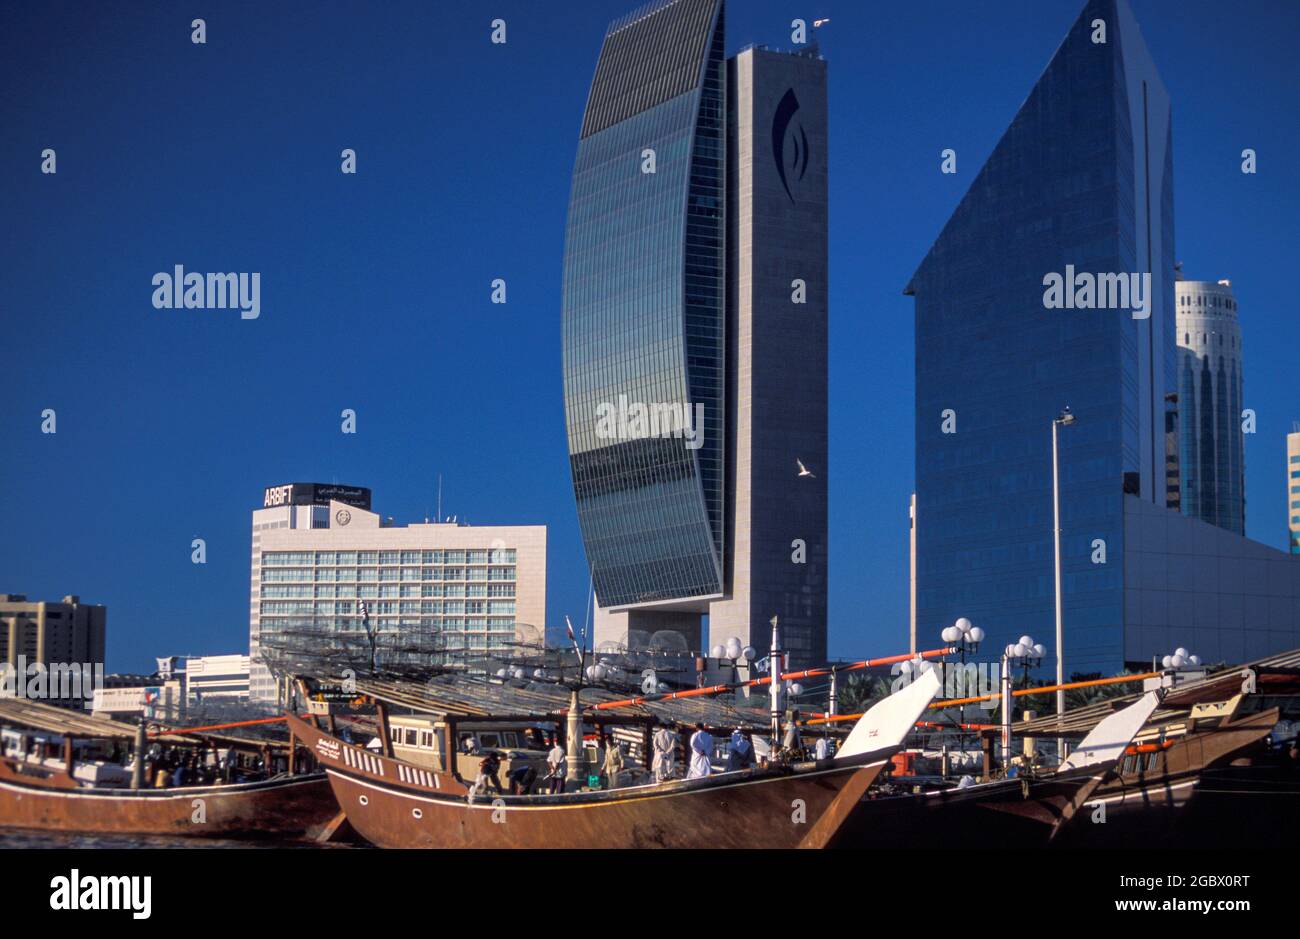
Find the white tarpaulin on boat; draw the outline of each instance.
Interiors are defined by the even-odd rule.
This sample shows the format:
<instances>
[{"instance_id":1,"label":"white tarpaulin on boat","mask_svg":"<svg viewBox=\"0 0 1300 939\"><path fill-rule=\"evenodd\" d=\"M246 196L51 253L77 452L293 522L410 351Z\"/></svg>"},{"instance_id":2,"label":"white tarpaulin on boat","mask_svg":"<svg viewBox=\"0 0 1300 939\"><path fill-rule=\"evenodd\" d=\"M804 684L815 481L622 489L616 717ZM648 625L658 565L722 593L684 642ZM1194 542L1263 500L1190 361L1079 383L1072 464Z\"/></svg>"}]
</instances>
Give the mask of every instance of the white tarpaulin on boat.
<instances>
[{"instance_id":1,"label":"white tarpaulin on boat","mask_svg":"<svg viewBox=\"0 0 1300 939\"><path fill-rule=\"evenodd\" d=\"M936 670L930 668L901 690L878 702L857 721L845 742L836 753L837 758L845 758L875 750L887 749L900 746L940 689L940 681Z\"/></svg>"},{"instance_id":2,"label":"white tarpaulin on boat","mask_svg":"<svg viewBox=\"0 0 1300 939\"><path fill-rule=\"evenodd\" d=\"M1099 722L1086 736L1061 766L1063 770L1095 765L1119 758L1153 713L1160 701L1159 691L1150 691L1134 703L1118 711Z\"/></svg>"}]
</instances>

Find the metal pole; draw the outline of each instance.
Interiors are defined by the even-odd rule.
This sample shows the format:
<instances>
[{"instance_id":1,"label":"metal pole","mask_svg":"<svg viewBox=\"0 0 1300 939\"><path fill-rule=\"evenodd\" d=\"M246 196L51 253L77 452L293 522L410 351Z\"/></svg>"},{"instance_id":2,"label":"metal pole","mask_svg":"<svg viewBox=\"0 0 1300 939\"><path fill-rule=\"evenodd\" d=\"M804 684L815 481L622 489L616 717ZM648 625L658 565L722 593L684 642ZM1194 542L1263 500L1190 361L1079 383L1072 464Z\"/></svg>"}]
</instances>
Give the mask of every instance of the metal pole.
<instances>
[{"instance_id":1,"label":"metal pole","mask_svg":"<svg viewBox=\"0 0 1300 939\"><path fill-rule=\"evenodd\" d=\"M1004 653L1002 657L1002 699L1001 703L1002 711L1002 743L1004 770L1004 776L1010 765L1011 731L1011 707L1012 703L1011 686L1011 667L1009 657Z\"/></svg>"},{"instance_id":2,"label":"metal pole","mask_svg":"<svg viewBox=\"0 0 1300 939\"><path fill-rule=\"evenodd\" d=\"M1063 659L1063 607L1060 534L1058 436L1058 419L1052 421L1052 457L1053 479L1055 600L1056 684L1064 684ZM1064 690L1058 689L1056 693L1056 708L1059 727L1063 722L1065 695ZM1058 737L1057 744L1058 761L1063 761L1065 757L1063 749L1064 743L1063 738Z\"/></svg>"},{"instance_id":3,"label":"metal pole","mask_svg":"<svg viewBox=\"0 0 1300 939\"><path fill-rule=\"evenodd\" d=\"M772 733L772 754L778 752L781 746L781 724L783 705L783 686L781 677L784 661L780 648L779 617L775 616L771 620L772 630L770 664L772 679L770 686L770 714Z\"/></svg>"},{"instance_id":4,"label":"metal pole","mask_svg":"<svg viewBox=\"0 0 1300 939\"><path fill-rule=\"evenodd\" d=\"M837 677L837 668L832 668L830 676L830 684L828 710L828 716L834 716L838 714Z\"/></svg>"},{"instance_id":5,"label":"metal pole","mask_svg":"<svg viewBox=\"0 0 1300 939\"><path fill-rule=\"evenodd\" d=\"M575 688L571 690L566 727L566 760L567 764L566 781L566 791L575 791L581 788L582 782L580 762L583 754L580 706L579 701L579 690Z\"/></svg>"},{"instance_id":6,"label":"metal pole","mask_svg":"<svg viewBox=\"0 0 1300 939\"><path fill-rule=\"evenodd\" d=\"M141 789L144 777L144 761L146 744L146 732L144 719L142 717L136 729L135 742L135 761L132 774L131 789L136 790Z\"/></svg>"}]
</instances>

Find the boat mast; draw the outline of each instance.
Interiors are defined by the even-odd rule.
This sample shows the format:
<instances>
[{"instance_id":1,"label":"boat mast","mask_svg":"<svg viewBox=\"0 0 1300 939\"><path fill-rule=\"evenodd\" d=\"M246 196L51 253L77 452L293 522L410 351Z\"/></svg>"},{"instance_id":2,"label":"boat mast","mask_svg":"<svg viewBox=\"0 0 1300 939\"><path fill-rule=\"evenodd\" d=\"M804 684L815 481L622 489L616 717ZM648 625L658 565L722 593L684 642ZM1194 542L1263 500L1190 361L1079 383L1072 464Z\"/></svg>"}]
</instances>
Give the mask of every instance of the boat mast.
<instances>
[{"instance_id":1,"label":"boat mast","mask_svg":"<svg viewBox=\"0 0 1300 939\"><path fill-rule=\"evenodd\" d=\"M145 720L142 715L136 728L135 741L135 760L132 772L131 789L140 790L144 781L144 762L145 750L147 745Z\"/></svg>"},{"instance_id":2,"label":"boat mast","mask_svg":"<svg viewBox=\"0 0 1300 939\"><path fill-rule=\"evenodd\" d=\"M581 645L577 641L571 622L566 614L566 627L577 657L577 673L576 680L570 689L570 698L566 726L566 761L567 765L565 791L576 791L582 788L582 773L580 762L583 753L582 742L582 720L579 697L585 672L586 632L584 628Z\"/></svg>"},{"instance_id":3,"label":"boat mast","mask_svg":"<svg viewBox=\"0 0 1300 939\"><path fill-rule=\"evenodd\" d=\"M781 748L781 723L783 707L783 689L782 676L784 660L780 645L779 624L779 617L775 616L771 619L772 631L771 646L769 662L772 678L770 687L771 727L772 737L771 752L774 756Z\"/></svg>"}]
</instances>

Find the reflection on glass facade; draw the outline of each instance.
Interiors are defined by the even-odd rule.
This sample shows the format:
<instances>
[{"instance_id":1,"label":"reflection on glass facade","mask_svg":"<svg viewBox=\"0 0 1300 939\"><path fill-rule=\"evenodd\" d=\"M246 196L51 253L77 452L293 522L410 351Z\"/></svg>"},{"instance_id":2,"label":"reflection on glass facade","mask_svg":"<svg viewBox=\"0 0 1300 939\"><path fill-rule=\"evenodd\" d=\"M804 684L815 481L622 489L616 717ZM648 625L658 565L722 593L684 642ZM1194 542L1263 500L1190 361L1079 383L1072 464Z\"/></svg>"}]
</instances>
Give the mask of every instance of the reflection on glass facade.
<instances>
[{"instance_id":1,"label":"reflection on glass facade","mask_svg":"<svg viewBox=\"0 0 1300 939\"><path fill-rule=\"evenodd\" d=\"M723 590L724 278L724 66L722 0L670 0L645 7L613 23L607 32L588 101L573 177L566 236L563 287L564 387L570 458L580 525L601 606L717 594ZM697 441L680 434L646 435L601 420L611 408L703 406Z\"/></svg>"},{"instance_id":2,"label":"reflection on glass facade","mask_svg":"<svg viewBox=\"0 0 1300 939\"><path fill-rule=\"evenodd\" d=\"M1244 534L1244 452L1241 419L1243 405L1241 338L1233 289L1229 282L1179 281L1176 285L1178 376L1180 500L1183 513L1239 534Z\"/></svg>"},{"instance_id":3,"label":"reflection on glass facade","mask_svg":"<svg viewBox=\"0 0 1300 939\"><path fill-rule=\"evenodd\" d=\"M1078 421L1059 430L1066 673L1117 669L1124 660L1124 491L1163 505L1165 498L1165 393L1174 390L1172 145L1168 99L1126 3L1094 0L1084 10L913 277L907 291L915 296L916 380L918 642L965 615L986 629L991 651L1025 633L1054 648L1051 421L1068 405ZM1046 309L1044 275L1065 270L1096 273L1152 273L1150 318L1136 320L1129 309ZM1107 23L1107 43L1093 43L1096 18ZM1106 562L1096 563L1100 543Z\"/></svg>"}]
</instances>

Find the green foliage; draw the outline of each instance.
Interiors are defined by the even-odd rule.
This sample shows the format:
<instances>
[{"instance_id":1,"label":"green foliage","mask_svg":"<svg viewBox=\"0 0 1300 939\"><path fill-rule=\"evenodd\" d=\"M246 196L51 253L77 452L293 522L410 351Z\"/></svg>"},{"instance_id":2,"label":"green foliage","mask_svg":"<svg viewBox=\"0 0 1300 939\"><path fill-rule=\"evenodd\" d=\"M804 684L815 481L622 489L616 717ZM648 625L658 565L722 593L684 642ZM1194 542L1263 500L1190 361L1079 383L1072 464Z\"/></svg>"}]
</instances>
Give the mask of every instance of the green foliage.
<instances>
[{"instance_id":1,"label":"green foliage","mask_svg":"<svg viewBox=\"0 0 1300 939\"><path fill-rule=\"evenodd\" d=\"M846 714L860 713L868 709L871 705L887 696L890 692L889 683L883 678L858 672L838 677L837 704L839 713Z\"/></svg>"}]
</instances>

